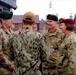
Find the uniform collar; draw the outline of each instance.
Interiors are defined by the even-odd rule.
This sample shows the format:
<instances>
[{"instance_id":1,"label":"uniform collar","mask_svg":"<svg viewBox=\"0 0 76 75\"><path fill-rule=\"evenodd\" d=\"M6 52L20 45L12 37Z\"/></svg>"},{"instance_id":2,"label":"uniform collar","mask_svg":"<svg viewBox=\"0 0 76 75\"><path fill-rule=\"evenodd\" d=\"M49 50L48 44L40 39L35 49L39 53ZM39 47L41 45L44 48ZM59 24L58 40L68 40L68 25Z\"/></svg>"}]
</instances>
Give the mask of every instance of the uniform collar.
<instances>
[{"instance_id":1,"label":"uniform collar","mask_svg":"<svg viewBox=\"0 0 76 75\"><path fill-rule=\"evenodd\" d=\"M30 31L34 31L33 30L32 28L23 28L22 31L28 31L26 32Z\"/></svg>"},{"instance_id":2,"label":"uniform collar","mask_svg":"<svg viewBox=\"0 0 76 75\"><path fill-rule=\"evenodd\" d=\"M49 32L49 30L47 30L47 34L45 35L49 36L53 36L57 34L57 31L58 33L60 29L57 28L55 31L56 32Z\"/></svg>"},{"instance_id":3,"label":"uniform collar","mask_svg":"<svg viewBox=\"0 0 76 75\"><path fill-rule=\"evenodd\" d=\"M65 34L66 37L68 37L74 34L74 32L69 33L71 34Z\"/></svg>"},{"instance_id":4,"label":"uniform collar","mask_svg":"<svg viewBox=\"0 0 76 75\"><path fill-rule=\"evenodd\" d=\"M12 34L10 30L11 29L7 30L5 28L1 27L4 31L6 33L10 35Z\"/></svg>"}]
</instances>

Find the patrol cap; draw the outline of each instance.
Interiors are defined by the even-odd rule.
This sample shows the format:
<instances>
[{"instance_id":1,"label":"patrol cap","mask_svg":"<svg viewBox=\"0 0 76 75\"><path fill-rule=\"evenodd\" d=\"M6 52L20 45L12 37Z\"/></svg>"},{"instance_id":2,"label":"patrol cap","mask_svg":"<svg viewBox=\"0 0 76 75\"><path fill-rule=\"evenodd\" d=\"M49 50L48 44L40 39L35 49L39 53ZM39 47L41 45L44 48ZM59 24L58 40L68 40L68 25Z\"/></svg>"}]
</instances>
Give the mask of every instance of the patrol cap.
<instances>
[{"instance_id":1,"label":"patrol cap","mask_svg":"<svg viewBox=\"0 0 76 75\"><path fill-rule=\"evenodd\" d=\"M60 18L59 21L60 23L64 23L73 24L75 23L74 20L69 18L70 19L66 19Z\"/></svg>"},{"instance_id":2,"label":"patrol cap","mask_svg":"<svg viewBox=\"0 0 76 75\"><path fill-rule=\"evenodd\" d=\"M7 11L8 10L4 10L0 12L0 18L2 19L6 19L6 20L11 18L13 16L13 12Z\"/></svg>"},{"instance_id":3,"label":"patrol cap","mask_svg":"<svg viewBox=\"0 0 76 75\"><path fill-rule=\"evenodd\" d=\"M58 21L58 17L56 15L48 14L47 17L47 19L55 21Z\"/></svg>"},{"instance_id":4,"label":"patrol cap","mask_svg":"<svg viewBox=\"0 0 76 75\"><path fill-rule=\"evenodd\" d=\"M30 12L26 12L23 17L23 20L29 22L35 22L35 14L29 11Z\"/></svg>"}]
</instances>

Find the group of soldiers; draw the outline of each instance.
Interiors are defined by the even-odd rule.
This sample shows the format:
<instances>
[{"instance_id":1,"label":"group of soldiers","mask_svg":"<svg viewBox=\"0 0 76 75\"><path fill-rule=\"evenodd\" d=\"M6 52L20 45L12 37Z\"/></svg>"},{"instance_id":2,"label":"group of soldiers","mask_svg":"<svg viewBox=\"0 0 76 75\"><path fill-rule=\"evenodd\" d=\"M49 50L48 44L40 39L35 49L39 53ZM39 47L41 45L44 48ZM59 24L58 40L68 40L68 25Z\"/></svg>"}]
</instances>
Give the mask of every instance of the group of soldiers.
<instances>
[{"instance_id":1,"label":"group of soldiers","mask_svg":"<svg viewBox=\"0 0 76 75\"><path fill-rule=\"evenodd\" d=\"M68 19L60 18L58 21L58 17L56 15L48 14L46 18L46 22L47 28L44 33L37 32L32 29L34 29L35 19L35 14L31 12L27 12L23 15L22 22L22 29L16 32L12 33L10 30L10 28L13 23L13 18L12 20L13 14L13 13L9 11L5 10L1 12L0 13L0 22L1 26L0 31L0 75L76 75L76 34L73 32L74 28L74 20L72 19ZM58 25L60 26L57 26Z\"/></svg>"}]
</instances>

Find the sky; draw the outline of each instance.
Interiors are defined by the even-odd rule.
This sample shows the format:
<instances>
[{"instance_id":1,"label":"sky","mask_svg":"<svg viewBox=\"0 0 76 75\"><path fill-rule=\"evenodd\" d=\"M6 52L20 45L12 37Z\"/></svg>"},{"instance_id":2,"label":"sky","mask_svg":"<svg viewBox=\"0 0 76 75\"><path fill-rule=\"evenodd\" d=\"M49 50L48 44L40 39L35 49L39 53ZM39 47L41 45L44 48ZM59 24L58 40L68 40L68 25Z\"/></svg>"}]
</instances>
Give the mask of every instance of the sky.
<instances>
[{"instance_id":1,"label":"sky","mask_svg":"<svg viewBox=\"0 0 76 75\"><path fill-rule=\"evenodd\" d=\"M35 15L39 15L39 19L46 19L46 15L49 14L54 14L54 15L58 14L58 18L69 18L70 14L73 16L73 19L75 14L76 14L76 0L17 0L17 4L16 2L17 6L17 8L18 9L14 10L13 9L14 15L22 15L26 12L30 11L34 13ZM51 3L51 8L49 8L49 6Z\"/></svg>"}]
</instances>

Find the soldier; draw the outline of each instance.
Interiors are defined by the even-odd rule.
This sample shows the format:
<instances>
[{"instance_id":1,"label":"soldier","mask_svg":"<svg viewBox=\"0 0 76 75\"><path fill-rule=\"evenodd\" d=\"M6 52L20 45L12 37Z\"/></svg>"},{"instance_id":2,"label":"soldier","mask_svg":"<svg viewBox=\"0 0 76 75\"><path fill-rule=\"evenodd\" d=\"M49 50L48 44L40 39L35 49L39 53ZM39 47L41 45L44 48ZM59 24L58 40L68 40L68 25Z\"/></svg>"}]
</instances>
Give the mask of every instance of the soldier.
<instances>
[{"instance_id":1,"label":"soldier","mask_svg":"<svg viewBox=\"0 0 76 75\"><path fill-rule=\"evenodd\" d=\"M8 45L10 50L11 50L13 58L16 58L14 59L15 63L15 69L13 73L13 75L42 75L40 71L39 70L40 63L46 61L47 59L47 53L48 51L46 50L47 48L45 44L45 40L43 36L43 35L38 32L33 31L33 29L35 22L35 17L34 13L30 12L26 12L23 16L22 23L22 30L17 33L12 37L14 38L11 38Z\"/></svg>"},{"instance_id":2,"label":"soldier","mask_svg":"<svg viewBox=\"0 0 76 75\"><path fill-rule=\"evenodd\" d=\"M13 18L12 20L13 13L9 11L5 10L1 12L0 13L0 20L1 24L0 33L0 75L12 75L13 71L14 68L13 63L10 56L11 53L9 52L7 44L8 42L8 40L12 35L10 31L10 28L13 23Z\"/></svg>"},{"instance_id":3,"label":"soldier","mask_svg":"<svg viewBox=\"0 0 76 75\"><path fill-rule=\"evenodd\" d=\"M48 62L43 63L43 71L44 75L58 75L57 68L56 69L57 63L57 59L59 51L59 47L61 43L62 32L61 31L58 27L57 24L58 26L58 17L56 15L48 14L47 17L46 26L47 24L47 29L44 33L45 38L46 36L47 45L51 48L52 48L50 56Z\"/></svg>"},{"instance_id":4,"label":"soldier","mask_svg":"<svg viewBox=\"0 0 76 75\"><path fill-rule=\"evenodd\" d=\"M60 18L59 23L60 21L60 28L65 35L62 41L62 44L60 46L60 54L59 59L60 59L62 60L57 60L61 62L57 65L60 65L57 67L60 67L61 73L60 75L76 75L76 34L73 32L74 28L74 20L72 19L66 19Z\"/></svg>"}]
</instances>

